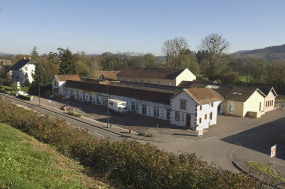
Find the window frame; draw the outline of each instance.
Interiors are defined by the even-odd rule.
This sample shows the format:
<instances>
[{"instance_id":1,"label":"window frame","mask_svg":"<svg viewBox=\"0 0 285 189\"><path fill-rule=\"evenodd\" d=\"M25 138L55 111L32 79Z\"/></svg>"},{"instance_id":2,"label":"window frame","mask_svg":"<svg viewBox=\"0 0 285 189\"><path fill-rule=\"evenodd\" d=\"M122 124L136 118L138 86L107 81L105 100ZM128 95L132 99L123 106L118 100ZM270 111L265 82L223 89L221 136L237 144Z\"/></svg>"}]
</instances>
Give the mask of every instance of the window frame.
<instances>
[{"instance_id":1,"label":"window frame","mask_svg":"<svg viewBox=\"0 0 285 189\"><path fill-rule=\"evenodd\" d=\"M175 114L175 121L180 122L180 112L176 111Z\"/></svg>"},{"instance_id":2,"label":"window frame","mask_svg":"<svg viewBox=\"0 0 285 189\"><path fill-rule=\"evenodd\" d=\"M188 101L184 99L180 99L180 109L186 110L187 102Z\"/></svg>"}]
</instances>

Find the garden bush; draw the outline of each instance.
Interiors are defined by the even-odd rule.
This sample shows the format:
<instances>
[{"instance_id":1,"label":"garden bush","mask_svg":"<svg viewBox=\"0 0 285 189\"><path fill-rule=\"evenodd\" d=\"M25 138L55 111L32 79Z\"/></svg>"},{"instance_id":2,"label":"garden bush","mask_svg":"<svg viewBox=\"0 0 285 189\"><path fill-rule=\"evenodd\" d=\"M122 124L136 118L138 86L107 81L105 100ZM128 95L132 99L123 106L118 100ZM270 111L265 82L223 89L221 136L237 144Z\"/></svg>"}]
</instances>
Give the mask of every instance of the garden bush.
<instances>
[{"instance_id":1,"label":"garden bush","mask_svg":"<svg viewBox=\"0 0 285 189\"><path fill-rule=\"evenodd\" d=\"M69 110L68 113L69 114L74 116L81 117L81 114L78 113L74 111Z\"/></svg>"},{"instance_id":2,"label":"garden bush","mask_svg":"<svg viewBox=\"0 0 285 189\"><path fill-rule=\"evenodd\" d=\"M6 123L31 135L43 142L54 146L58 151L67 156L74 158L78 158L82 164L91 168L99 175L111 179L117 184L119 188L224 188L261 188L261 185L247 175L237 174L217 167L213 164L209 164L197 158L195 154L182 153L178 156L172 153L165 152L150 144L143 144L136 141L132 141L126 140L122 142L114 141L107 139L96 139L84 129L75 129L67 126L65 120L47 115L43 117L36 116L35 112L17 106L12 104L8 101L0 99L0 123Z\"/></svg>"}]
</instances>

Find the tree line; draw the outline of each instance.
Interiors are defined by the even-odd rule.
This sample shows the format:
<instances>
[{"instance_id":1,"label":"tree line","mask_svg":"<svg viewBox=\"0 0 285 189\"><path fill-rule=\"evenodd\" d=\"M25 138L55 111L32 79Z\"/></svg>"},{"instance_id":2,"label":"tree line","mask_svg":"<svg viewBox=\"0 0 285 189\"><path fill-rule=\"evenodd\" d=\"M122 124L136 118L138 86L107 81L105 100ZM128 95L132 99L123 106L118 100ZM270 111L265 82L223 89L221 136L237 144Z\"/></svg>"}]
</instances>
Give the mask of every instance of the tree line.
<instances>
[{"instance_id":1,"label":"tree line","mask_svg":"<svg viewBox=\"0 0 285 189\"><path fill-rule=\"evenodd\" d=\"M39 55L37 51L38 47L34 46L30 55L25 55L21 54L15 55L4 55L0 58L11 60L12 64L26 57L31 56L32 60L38 63L34 75L35 79L33 85L38 85L38 81L43 85L51 83L52 75L61 74L77 74L83 77L96 78L96 72L101 70L106 71L119 71L128 66L134 67L157 68L183 69L187 68L196 75L199 80L217 80L218 82L247 84L256 85L269 85L281 90L284 86L285 74L285 59L268 62L262 59L254 58L237 58L228 54L229 42L219 34L212 33L202 39L197 52L190 50L187 42L184 37L179 37L165 41L162 45L162 51L165 56L157 57L150 53L145 54L132 52L119 52L115 54L110 52L106 52L100 55L86 55L84 51L73 53L68 49L58 48L56 52L52 52L45 54ZM2 69L1 75L3 80L6 74ZM6 72L9 70L9 66L6 66Z\"/></svg>"}]
</instances>

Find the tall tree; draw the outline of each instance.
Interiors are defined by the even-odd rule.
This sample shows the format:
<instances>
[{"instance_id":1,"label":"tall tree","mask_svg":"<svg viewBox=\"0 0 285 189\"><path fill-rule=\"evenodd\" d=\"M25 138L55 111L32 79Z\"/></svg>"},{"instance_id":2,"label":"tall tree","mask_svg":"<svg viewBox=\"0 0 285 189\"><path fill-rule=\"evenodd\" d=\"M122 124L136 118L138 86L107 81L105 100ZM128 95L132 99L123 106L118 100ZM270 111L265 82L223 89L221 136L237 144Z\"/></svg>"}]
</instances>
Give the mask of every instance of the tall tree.
<instances>
[{"instance_id":1,"label":"tall tree","mask_svg":"<svg viewBox=\"0 0 285 189\"><path fill-rule=\"evenodd\" d=\"M226 50L227 50L229 46L229 42L219 34L214 34L214 33L207 36L203 39L202 38L201 44L199 48L200 51L207 51L207 57L206 55L207 65L207 75L209 79L212 79L214 75L218 73L224 65L228 63L229 60L226 54Z\"/></svg>"},{"instance_id":2,"label":"tall tree","mask_svg":"<svg viewBox=\"0 0 285 189\"><path fill-rule=\"evenodd\" d=\"M166 56L166 60L167 68L181 68L182 58L182 57L187 49L188 45L185 38L183 37L177 37L177 38L165 41L162 47L162 51L165 55Z\"/></svg>"},{"instance_id":3,"label":"tall tree","mask_svg":"<svg viewBox=\"0 0 285 189\"><path fill-rule=\"evenodd\" d=\"M37 62L34 73L32 73L33 80L32 85L34 86L43 85L47 84L48 81L47 80L46 73L41 63L39 62Z\"/></svg>"},{"instance_id":4,"label":"tall tree","mask_svg":"<svg viewBox=\"0 0 285 189\"><path fill-rule=\"evenodd\" d=\"M79 76L83 76L85 77L89 75L89 70L86 64L80 60L79 60L75 62L75 66L76 74L81 75Z\"/></svg>"},{"instance_id":5,"label":"tall tree","mask_svg":"<svg viewBox=\"0 0 285 189\"><path fill-rule=\"evenodd\" d=\"M60 55L61 53L60 59L61 63L60 61L59 72L61 74L65 74L69 75L76 74L75 65L75 61L74 61L72 52L67 48L66 50L60 48L57 50L60 50Z\"/></svg>"},{"instance_id":6,"label":"tall tree","mask_svg":"<svg viewBox=\"0 0 285 189\"><path fill-rule=\"evenodd\" d=\"M36 46L34 46L31 52L31 59L36 62L40 61L39 60L39 56L38 51L37 53L38 47Z\"/></svg>"}]
</instances>

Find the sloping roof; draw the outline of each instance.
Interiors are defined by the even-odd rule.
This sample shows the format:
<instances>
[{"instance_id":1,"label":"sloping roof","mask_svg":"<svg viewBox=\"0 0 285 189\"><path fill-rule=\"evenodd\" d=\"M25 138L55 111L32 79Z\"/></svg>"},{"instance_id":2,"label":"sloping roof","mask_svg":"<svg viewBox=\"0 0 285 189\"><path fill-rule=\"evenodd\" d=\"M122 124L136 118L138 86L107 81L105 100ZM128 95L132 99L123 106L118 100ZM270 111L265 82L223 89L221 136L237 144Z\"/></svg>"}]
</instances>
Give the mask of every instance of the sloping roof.
<instances>
[{"instance_id":1,"label":"sloping roof","mask_svg":"<svg viewBox=\"0 0 285 189\"><path fill-rule=\"evenodd\" d=\"M29 59L23 59L19 61L14 64L11 68L11 70L18 70L22 68L24 66L29 63L37 63Z\"/></svg>"},{"instance_id":2,"label":"sloping roof","mask_svg":"<svg viewBox=\"0 0 285 189\"><path fill-rule=\"evenodd\" d=\"M108 85L108 90L109 94L114 95L132 98L148 101L153 102L165 104L169 105L170 103L170 97L174 95L173 93L169 93L154 91L145 90L132 88L128 88L116 86ZM107 93L107 85L77 81L73 81L67 80L65 86L64 84L64 88L70 88L93 92L103 93Z\"/></svg>"},{"instance_id":3,"label":"sloping roof","mask_svg":"<svg viewBox=\"0 0 285 189\"><path fill-rule=\"evenodd\" d=\"M78 75L54 75L54 77L55 77L57 81L64 81L69 80L80 81L80 79Z\"/></svg>"},{"instance_id":4,"label":"sloping roof","mask_svg":"<svg viewBox=\"0 0 285 189\"><path fill-rule=\"evenodd\" d=\"M117 74L117 76L121 76L138 77L150 78L167 79L177 79L175 78L185 70L183 69L175 69L157 68L147 68L129 67L125 67L121 72Z\"/></svg>"},{"instance_id":5,"label":"sloping roof","mask_svg":"<svg viewBox=\"0 0 285 189\"><path fill-rule=\"evenodd\" d=\"M103 75L105 78L112 80L117 80L117 74L121 71L98 71L94 74L96 74L96 79L97 79L101 76Z\"/></svg>"},{"instance_id":6,"label":"sloping roof","mask_svg":"<svg viewBox=\"0 0 285 189\"><path fill-rule=\"evenodd\" d=\"M184 91L194 100L200 105L200 104L204 104L211 103L215 101L224 100L224 98L216 92L211 89L207 88L188 88L183 90Z\"/></svg>"},{"instance_id":7,"label":"sloping roof","mask_svg":"<svg viewBox=\"0 0 285 189\"><path fill-rule=\"evenodd\" d=\"M276 92L273 87L257 87L267 96L271 90L272 92L275 96L278 96Z\"/></svg>"},{"instance_id":8,"label":"sloping roof","mask_svg":"<svg viewBox=\"0 0 285 189\"><path fill-rule=\"evenodd\" d=\"M182 87L189 87L195 83L206 84L214 84L217 82L214 80L205 81L201 80L195 80L193 81L181 81L179 85L177 86Z\"/></svg>"},{"instance_id":9,"label":"sloping roof","mask_svg":"<svg viewBox=\"0 0 285 189\"><path fill-rule=\"evenodd\" d=\"M225 95L225 99L228 100L240 101L244 102L256 91L258 91L261 95L266 96L262 91L255 87L248 87L238 86L234 86L231 91L230 91Z\"/></svg>"}]
</instances>

